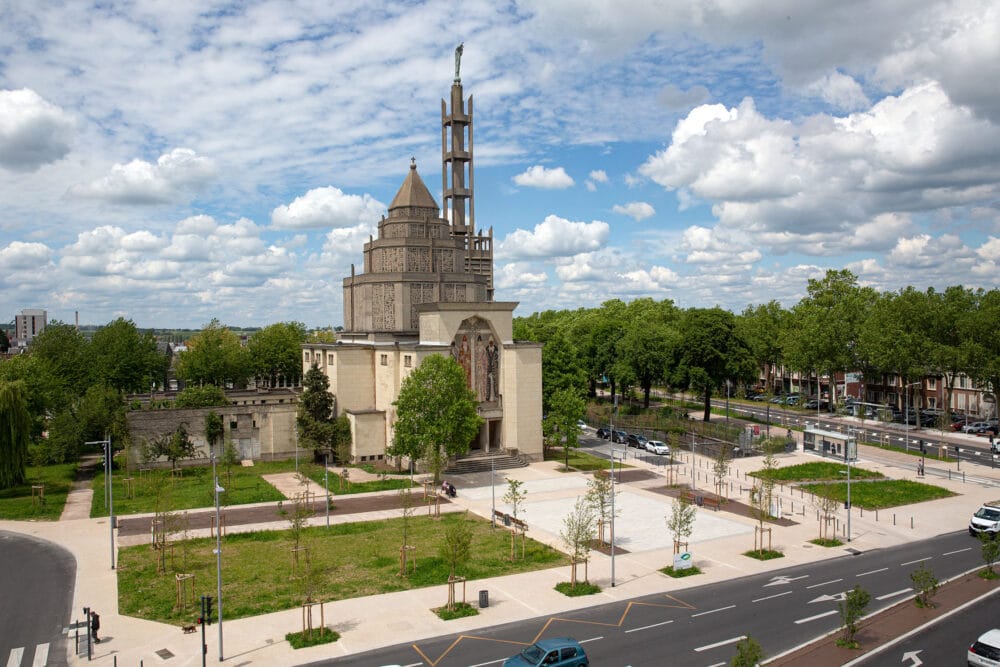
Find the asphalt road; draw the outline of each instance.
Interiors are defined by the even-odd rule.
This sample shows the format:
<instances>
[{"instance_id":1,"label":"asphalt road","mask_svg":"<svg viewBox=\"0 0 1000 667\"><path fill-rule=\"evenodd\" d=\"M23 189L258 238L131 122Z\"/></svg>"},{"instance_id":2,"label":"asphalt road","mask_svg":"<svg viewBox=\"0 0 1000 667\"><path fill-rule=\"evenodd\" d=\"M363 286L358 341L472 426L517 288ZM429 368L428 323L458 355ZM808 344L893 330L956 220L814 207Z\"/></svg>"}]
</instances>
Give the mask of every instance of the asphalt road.
<instances>
[{"instance_id":1,"label":"asphalt road","mask_svg":"<svg viewBox=\"0 0 1000 667\"><path fill-rule=\"evenodd\" d=\"M910 667L965 664L967 650L978 636L990 629L1000 627L1000 596L995 594L962 610L871 658L858 664L868 667Z\"/></svg>"},{"instance_id":2,"label":"asphalt road","mask_svg":"<svg viewBox=\"0 0 1000 667\"><path fill-rule=\"evenodd\" d=\"M0 607L0 663L12 667L27 665L34 667L66 665L66 637L62 631L69 625L77 562L69 552L55 544L26 536L0 531L0 589L2 596Z\"/></svg>"},{"instance_id":3,"label":"asphalt road","mask_svg":"<svg viewBox=\"0 0 1000 667\"><path fill-rule=\"evenodd\" d=\"M662 665L702 667L726 664L735 652L734 643L747 634L761 643L767 656L774 656L840 627L837 603L856 584L872 593L871 612L887 607L911 592L909 574L923 563L942 580L982 564L978 543L963 531L888 549L853 555L842 548L843 557L681 591L673 595L657 594L594 607L553 617L542 617L459 635L451 635L314 664L319 665L396 665L444 667L497 665L524 645L543 637L570 635L583 643L594 665L632 667Z\"/></svg>"}]
</instances>

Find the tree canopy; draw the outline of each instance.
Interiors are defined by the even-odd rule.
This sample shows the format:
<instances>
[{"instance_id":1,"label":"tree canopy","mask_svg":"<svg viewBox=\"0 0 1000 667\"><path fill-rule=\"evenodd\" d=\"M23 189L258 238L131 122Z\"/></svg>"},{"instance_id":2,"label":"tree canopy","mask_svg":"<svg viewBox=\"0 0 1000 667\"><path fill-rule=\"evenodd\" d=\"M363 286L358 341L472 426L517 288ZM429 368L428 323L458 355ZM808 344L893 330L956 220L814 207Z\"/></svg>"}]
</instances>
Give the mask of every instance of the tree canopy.
<instances>
[{"instance_id":1,"label":"tree canopy","mask_svg":"<svg viewBox=\"0 0 1000 667\"><path fill-rule=\"evenodd\" d=\"M433 474L435 483L440 482L441 472L446 465L447 459L467 452L483 421L477 414L475 396L467 386L464 370L453 358L434 354L427 357L403 380L397 400L393 402L397 416L392 445L387 449L391 456L405 456L413 460L421 460Z\"/></svg>"}]
</instances>

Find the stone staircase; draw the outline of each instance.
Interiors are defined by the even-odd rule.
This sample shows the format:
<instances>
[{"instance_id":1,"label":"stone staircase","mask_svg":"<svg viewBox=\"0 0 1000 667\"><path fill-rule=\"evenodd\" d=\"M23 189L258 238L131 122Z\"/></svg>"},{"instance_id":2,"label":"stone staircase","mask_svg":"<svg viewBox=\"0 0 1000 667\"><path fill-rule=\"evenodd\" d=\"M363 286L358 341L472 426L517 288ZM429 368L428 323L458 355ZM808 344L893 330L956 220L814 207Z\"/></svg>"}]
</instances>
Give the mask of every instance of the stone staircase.
<instances>
[{"instance_id":1,"label":"stone staircase","mask_svg":"<svg viewBox=\"0 0 1000 667\"><path fill-rule=\"evenodd\" d=\"M449 475L458 475L470 473L488 472L492 469L499 470L527 467L529 463L516 454L503 453L494 455L476 453L462 457L454 461L446 468L445 473Z\"/></svg>"}]
</instances>

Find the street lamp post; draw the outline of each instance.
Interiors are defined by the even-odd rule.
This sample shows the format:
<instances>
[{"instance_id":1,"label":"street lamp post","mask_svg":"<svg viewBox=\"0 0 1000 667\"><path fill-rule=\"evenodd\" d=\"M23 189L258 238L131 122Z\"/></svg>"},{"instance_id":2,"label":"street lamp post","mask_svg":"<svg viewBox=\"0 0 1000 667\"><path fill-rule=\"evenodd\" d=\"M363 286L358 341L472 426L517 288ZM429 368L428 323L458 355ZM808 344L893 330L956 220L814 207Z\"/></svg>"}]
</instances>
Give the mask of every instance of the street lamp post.
<instances>
[{"instance_id":1,"label":"street lamp post","mask_svg":"<svg viewBox=\"0 0 1000 667\"><path fill-rule=\"evenodd\" d=\"M852 459L856 458L856 440L853 434L853 429L849 429L849 438L845 447L845 457L847 465L847 498L846 502L847 518L847 541L851 543L851 467Z\"/></svg>"},{"instance_id":2,"label":"street lamp post","mask_svg":"<svg viewBox=\"0 0 1000 667\"><path fill-rule=\"evenodd\" d=\"M728 427L729 421L729 407L730 389L731 383L728 379L725 381L726 387L726 423Z\"/></svg>"},{"instance_id":3,"label":"street lamp post","mask_svg":"<svg viewBox=\"0 0 1000 667\"><path fill-rule=\"evenodd\" d=\"M611 586L615 587L616 584L615 573L615 498L616 494L614 469L617 458L612 442L611 461L612 474L611 479L612 483L611 490L611 525L610 534L611 576ZM624 461L625 455L623 452L622 461Z\"/></svg>"},{"instance_id":4,"label":"street lamp post","mask_svg":"<svg viewBox=\"0 0 1000 667\"><path fill-rule=\"evenodd\" d=\"M492 528L496 528L495 492L495 453L491 451L490 461L491 463L491 518Z\"/></svg>"},{"instance_id":5,"label":"street lamp post","mask_svg":"<svg viewBox=\"0 0 1000 667\"><path fill-rule=\"evenodd\" d=\"M329 528L330 524L330 518L329 514L330 506L330 499L328 479L328 459L329 453L324 451L324 482L326 490L326 527Z\"/></svg>"},{"instance_id":6,"label":"street lamp post","mask_svg":"<svg viewBox=\"0 0 1000 667\"><path fill-rule=\"evenodd\" d=\"M221 590L222 581L221 578L221 531L219 494L226 490L219 485L217 474L215 477L215 501L216 523L216 549L215 549L217 569L217 596L218 628L219 662L223 662L223 602ZM214 466L214 455L213 457L213 468Z\"/></svg>"},{"instance_id":7,"label":"street lamp post","mask_svg":"<svg viewBox=\"0 0 1000 667\"><path fill-rule=\"evenodd\" d=\"M99 444L103 446L105 479L105 499L109 514L110 546L110 566L113 571L115 568L115 548L114 531L116 522L113 507L113 453L110 436L107 436L106 440L85 442L84 445L94 445Z\"/></svg>"}]
</instances>

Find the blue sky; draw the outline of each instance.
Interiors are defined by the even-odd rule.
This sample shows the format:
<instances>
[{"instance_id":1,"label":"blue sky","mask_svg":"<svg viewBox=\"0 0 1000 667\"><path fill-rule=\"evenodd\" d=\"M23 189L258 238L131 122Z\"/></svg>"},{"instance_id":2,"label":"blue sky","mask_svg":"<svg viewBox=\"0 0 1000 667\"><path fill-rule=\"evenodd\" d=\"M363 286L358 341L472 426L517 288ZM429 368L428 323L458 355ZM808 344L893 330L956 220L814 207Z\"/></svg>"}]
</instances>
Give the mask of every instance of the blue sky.
<instances>
[{"instance_id":1,"label":"blue sky","mask_svg":"<svg viewBox=\"0 0 1000 667\"><path fill-rule=\"evenodd\" d=\"M774 298L790 306L829 268L848 268L877 290L935 286L997 287L1000 265L1000 7L990 0L848 2L751 0L729 1L321 2L8 3L0 36L0 322L25 308L45 308L51 318L100 325L122 315L145 327L199 327L213 318L241 327L295 319L314 327L342 324L341 284L407 172L411 155L440 206L440 99L447 96L454 71L454 47L463 41L462 82L475 104L476 216L479 228L494 227L497 300L521 302L516 314L599 304L609 298L669 298L682 307L719 305L736 311Z\"/></svg>"}]
</instances>

